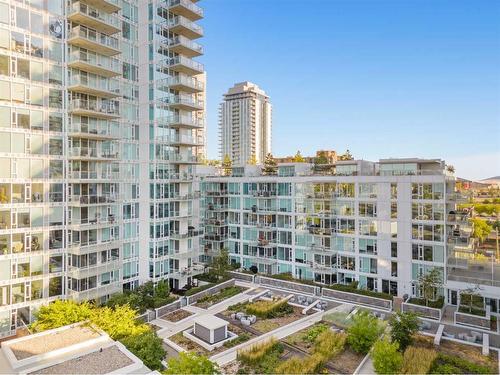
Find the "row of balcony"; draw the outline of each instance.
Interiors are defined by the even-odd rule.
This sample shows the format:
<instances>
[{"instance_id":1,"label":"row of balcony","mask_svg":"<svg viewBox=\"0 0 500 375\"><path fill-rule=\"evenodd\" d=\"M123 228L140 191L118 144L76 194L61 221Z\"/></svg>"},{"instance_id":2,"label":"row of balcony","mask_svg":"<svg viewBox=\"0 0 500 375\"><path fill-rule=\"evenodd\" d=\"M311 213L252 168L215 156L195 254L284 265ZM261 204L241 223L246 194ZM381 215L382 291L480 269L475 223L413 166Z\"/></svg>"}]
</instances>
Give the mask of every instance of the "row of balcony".
<instances>
[{"instance_id":1,"label":"row of balcony","mask_svg":"<svg viewBox=\"0 0 500 375\"><path fill-rule=\"evenodd\" d=\"M118 201L122 198L120 195L114 193L114 194L87 195L71 195L68 197L68 201L70 204L83 205L97 205L102 204L104 205L116 203Z\"/></svg>"},{"instance_id":2,"label":"row of balcony","mask_svg":"<svg viewBox=\"0 0 500 375\"><path fill-rule=\"evenodd\" d=\"M204 103L202 100L196 99L191 96L186 94L174 95L169 94L169 95L163 97L158 99L159 104L163 105L167 105L170 109L177 109L185 111L193 111L202 110L204 107Z\"/></svg>"},{"instance_id":3,"label":"row of balcony","mask_svg":"<svg viewBox=\"0 0 500 375\"><path fill-rule=\"evenodd\" d=\"M186 146L199 146L203 145L203 141L202 137L196 137L188 135L175 135L171 136L165 136L155 137L155 142L162 143L166 143L171 145Z\"/></svg>"},{"instance_id":4,"label":"row of balcony","mask_svg":"<svg viewBox=\"0 0 500 375\"><path fill-rule=\"evenodd\" d=\"M116 12L121 9L120 2L122 1L118 0L85 0L85 2L94 7L102 10L108 13L112 13Z\"/></svg>"},{"instance_id":5,"label":"row of balcony","mask_svg":"<svg viewBox=\"0 0 500 375\"><path fill-rule=\"evenodd\" d=\"M204 128L204 124L203 120L192 116L186 115L172 115L174 116L162 117L156 120L156 122L159 127L170 128L180 128L195 129L199 129Z\"/></svg>"}]
</instances>

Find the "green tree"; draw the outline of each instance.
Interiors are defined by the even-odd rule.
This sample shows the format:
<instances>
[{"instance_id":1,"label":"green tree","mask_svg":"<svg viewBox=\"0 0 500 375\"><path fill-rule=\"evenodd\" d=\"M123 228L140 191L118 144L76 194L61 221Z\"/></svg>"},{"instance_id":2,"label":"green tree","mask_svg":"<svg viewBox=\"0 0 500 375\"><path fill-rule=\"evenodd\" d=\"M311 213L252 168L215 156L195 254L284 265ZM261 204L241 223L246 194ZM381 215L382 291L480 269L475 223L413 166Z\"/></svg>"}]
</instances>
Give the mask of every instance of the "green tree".
<instances>
[{"instance_id":1,"label":"green tree","mask_svg":"<svg viewBox=\"0 0 500 375\"><path fill-rule=\"evenodd\" d=\"M223 279L227 277L227 273L231 268L229 257L229 251L226 249L222 249L219 255L213 257L211 265L211 272L216 275L217 279Z\"/></svg>"},{"instance_id":2,"label":"green tree","mask_svg":"<svg viewBox=\"0 0 500 375\"><path fill-rule=\"evenodd\" d=\"M485 220L477 218L476 218L471 219L471 220L473 224L473 237L477 239L481 242L482 242L488 237L492 230L493 229Z\"/></svg>"},{"instance_id":3,"label":"green tree","mask_svg":"<svg viewBox=\"0 0 500 375\"><path fill-rule=\"evenodd\" d=\"M305 162L305 160L301 154L300 150L299 152L298 150L294 157L293 161L297 163L301 163Z\"/></svg>"},{"instance_id":4,"label":"green tree","mask_svg":"<svg viewBox=\"0 0 500 375\"><path fill-rule=\"evenodd\" d=\"M36 320L31 325L31 329L35 332L39 332L60 327L71 324L76 323L90 319L93 313L93 309L94 307L87 302L80 303L70 300L57 300L47 305L42 306L35 315Z\"/></svg>"},{"instance_id":5,"label":"green tree","mask_svg":"<svg viewBox=\"0 0 500 375\"><path fill-rule=\"evenodd\" d=\"M446 165L446 171L447 171L452 174L455 173L455 167L452 165Z\"/></svg>"},{"instance_id":6,"label":"green tree","mask_svg":"<svg viewBox=\"0 0 500 375\"><path fill-rule=\"evenodd\" d=\"M374 369L377 374L394 374L398 373L402 366L403 362L403 356L398 350L399 347L397 343L392 343L386 338L377 341L374 345L371 355L373 362Z\"/></svg>"},{"instance_id":7,"label":"green tree","mask_svg":"<svg viewBox=\"0 0 500 375\"><path fill-rule=\"evenodd\" d=\"M263 167L262 171L264 175L275 175L277 172L277 164L272 154L268 153L266 156L264 163L264 167Z\"/></svg>"},{"instance_id":8,"label":"green tree","mask_svg":"<svg viewBox=\"0 0 500 375\"><path fill-rule=\"evenodd\" d=\"M315 157L314 162L317 166L318 165L328 164L328 159L325 154L326 153L321 152Z\"/></svg>"},{"instance_id":9,"label":"green tree","mask_svg":"<svg viewBox=\"0 0 500 375\"><path fill-rule=\"evenodd\" d=\"M391 329L391 337L392 341L398 344L400 349L403 351L410 345L413 340L413 335L418 331L419 327L419 323L417 315L411 312L397 312L393 314L389 322Z\"/></svg>"},{"instance_id":10,"label":"green tree","mask_svg":"<svg viewBox=\"0 0 500 375\"><path fill-rule=\"evenodd\" d=\"M166 354L162 344L164 342L154 332L150 331L137 335L126 337L120 341L133 353L143 361L144 365L153 370L161 370L163 366L161 363Z\"/></svg>"},{"instance_id":11,"label":"green tree","mask_svg":"<svg viewBox=\"0 0 500 375\"><path fill-rule=\"evenodd\" d=\"M230 176L232 172L232 161L229 155L225 155L222 162L221 167L222 165L223 175L226 176Z\"/></svg>"},{"instance_id":12,"label":"green tree","mask_svg":"<svg viewBox=\"0 0 500 375\"><path fill-rule=\"evenodd\" d=\"M437 268L433 268L433 269L421 275L420 276L418 281L421 288L422 296L425 301L427 307L429 300L434 300L436 296L437 291L442 285L442 276L441 271Z\"/></svg>"},{"instance_id":13,"label":"green tree","mask_svg":"<svg viewBox=\"0 0 500 375\"><path fill-rule=\"evenodd\" d=\"M353 323L348 329L348 336L347 340L351 348L356 352L366 354L382 332L382 326L377 318L365 311L360 311L352 317Z\"/></svg>"},{"instance_id":14,"label":"green tree","mask_svg":"<svg viewBox=\"0 0 500 375\"><path fill-rule=\"evenodd\" d=\"M181 352L177 358L173 358L169 359L167 364L167 368L163 373L168 375L185 374L201 374L205 375L220 374L217 365L212 362L204 356L200 356L193 353L187 352Z\"/></svg>"}]
</instances>

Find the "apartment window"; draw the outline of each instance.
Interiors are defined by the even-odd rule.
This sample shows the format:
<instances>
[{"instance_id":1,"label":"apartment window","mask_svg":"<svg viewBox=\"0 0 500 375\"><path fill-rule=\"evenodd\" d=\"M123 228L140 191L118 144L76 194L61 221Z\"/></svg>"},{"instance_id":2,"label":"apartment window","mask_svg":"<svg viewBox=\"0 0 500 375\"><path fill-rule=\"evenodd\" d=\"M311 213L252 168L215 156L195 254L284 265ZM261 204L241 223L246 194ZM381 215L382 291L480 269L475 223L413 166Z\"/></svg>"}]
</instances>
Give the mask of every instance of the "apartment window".
<instances>
[{"instance_id":1,"label":"apartment window","mask_svg":"<svg viewBox=\"0 0 500 375\"><path fill-rule=\"evenodd\" d=\"M398 215L398 206L397 202L391 202L391 218L396 219Z\"/></svg>"},{"instance_id":2,"label":"apartment window","mask_svg":"<svg viewBox=\"0 0 500 375\"><path fill-rule=\"evenodd\" d=\"M397 199L397 183L391 183L390 187L391 189L391 199Z\"/></svg>"},{"instance_id":3,"label":"apartment window","mask_svg":"<svg viewBox=\"0 0 500 375\"><path fill-rule=\"evenodd\" d=\"M398 267L397 262L391 262L391 276L393 277L397 277L398 275Z\"/></svg>"},{"instance_id":4,"label":"apartment window","mask_svg":"<svg viewBox=\"0 0 500 375\"><path fill-rule=\"evenodd\" d=\"M396 258L398 255L398 247L397 242L391 242L391 257L392 257Z\"/></svg>"},{"instance_id":5,"label":"apartment window","mask_svg":"<svg viewBox=\"0 0 500 375\"><path fill-rule=\"evenodd\" d=\"M377 210L376 203L368 203L360 202L359 205L359 216L372 217L376 217L377 215Z\"/></svg>"}]
</instances>

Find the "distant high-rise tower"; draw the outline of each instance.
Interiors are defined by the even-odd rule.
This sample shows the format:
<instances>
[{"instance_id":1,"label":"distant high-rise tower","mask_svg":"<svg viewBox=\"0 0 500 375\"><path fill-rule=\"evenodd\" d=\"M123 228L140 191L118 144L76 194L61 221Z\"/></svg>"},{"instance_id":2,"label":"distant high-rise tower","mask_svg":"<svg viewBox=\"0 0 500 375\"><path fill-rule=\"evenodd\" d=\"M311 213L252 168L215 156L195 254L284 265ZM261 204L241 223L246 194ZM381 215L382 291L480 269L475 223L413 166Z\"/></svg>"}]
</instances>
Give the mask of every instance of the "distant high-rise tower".
<instances>
[{"instance_id":1,"label":"distant high-rise tower","mask_svg":"<svg viewBox=\"0 0 500 375\"><path fill-rule=\"evenodd\" d=\"M259 88L256 84L246 81L234 85L224 96L224 101L221 103L219 123L220 127L220 151L222 160L227 154L231 159L234 165L243 165L255 158L256 163L261 163L264 161L266 154L271 152L271 128L272 126L271 115L272 108L268 97L264 91Z\"/></svg>"}]
</instances>

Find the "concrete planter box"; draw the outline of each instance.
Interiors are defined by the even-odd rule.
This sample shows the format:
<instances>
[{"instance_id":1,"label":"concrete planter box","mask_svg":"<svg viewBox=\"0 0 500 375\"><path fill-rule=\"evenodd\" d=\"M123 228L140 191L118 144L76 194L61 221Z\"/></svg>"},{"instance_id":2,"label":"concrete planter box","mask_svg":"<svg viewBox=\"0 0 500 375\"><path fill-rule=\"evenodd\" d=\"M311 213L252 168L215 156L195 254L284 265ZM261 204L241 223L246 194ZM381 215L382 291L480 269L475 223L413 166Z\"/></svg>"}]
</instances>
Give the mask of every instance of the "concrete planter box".
<instances>
[{"instance_id":1,"label":"concrete planter box","mask_svg":"<svg viewBox=\"0 0 500 375\"><path fill-rule=\"evenodd\" d=\"M207 289L201 291L190 296L187 296L187 305L195 303L200 299L206 296L215 294L222 290L223 289L234 286L235 284L235 279L231 279L216 285Z\"/></svg>"},{"instance_id":2,"label":"concrete planter box","mask_svg":"<svg viewBox=\"0 0 500 375\"><path fill-rule=\"evenodd\" d=\"M490 330L491 328L490 316L487 313L485 317L464 313L456 311L454 315L455 324L468 326L485 330Z\"/></svg>"},{"instance_id":3,"label":"concrete planter box","mask_svg":"<svg viewBox=\"0 0 500 375\"><path fill-rule=\"evenodd\" d=\"M233 271L229 271L228 274L233 278L237 280L240 280L252 283L254 282L254 279L255 275L249 274Z\"/></svg>"},{"instance_id":4,"label":"concrete planter box","mask_svg":"<svg viewBox=\"0 0 500 375\"><path fill-rule=\"evenodd\" d=\"M442 317L442 310L440 309L425 306L408 303L404 302L406 303L402 303L402 311L405 312L411 312L415 313L421 317L435 320L440 321Z\"/></svg>"},{"instance_id":5,"label":"concrete planter box","mask_svg":"<svg viewBox=\"0 0 500 375\"><path fill-rule=\"evenodd\" d=\"M171 303L155 309L155 317L160 317L164 315L174 311L177 310L182 307L181 305L181 301L179 298L178 300Z\"/></svg>"},{"instance_id":6,"label":"concrete planter box","mask_svg":"<svg viewBox=\"0 0 500 375\"><path fill-rule=\"evenodd\" d=\"M308 294L315 295L320 288L312 285L303 284L290 281L275 279L262 276L258 276L257 279L259 284L272 287L283 289L295 292L299 292Z\"/></svg>"},{"instance_id":7,"label":"concrete planter box","mask_svg":"<svg viewBox=\"0 0 500 375\"><path fill-rule=\"evenodd\" d=\"M331 298L348 302L355 304L365 305L371 307L392 311L392 301L390 300L353 293L347 292L326 288L322 288L322 293L323 297L327 298Z\"/></svg>"}]
</instances>

